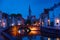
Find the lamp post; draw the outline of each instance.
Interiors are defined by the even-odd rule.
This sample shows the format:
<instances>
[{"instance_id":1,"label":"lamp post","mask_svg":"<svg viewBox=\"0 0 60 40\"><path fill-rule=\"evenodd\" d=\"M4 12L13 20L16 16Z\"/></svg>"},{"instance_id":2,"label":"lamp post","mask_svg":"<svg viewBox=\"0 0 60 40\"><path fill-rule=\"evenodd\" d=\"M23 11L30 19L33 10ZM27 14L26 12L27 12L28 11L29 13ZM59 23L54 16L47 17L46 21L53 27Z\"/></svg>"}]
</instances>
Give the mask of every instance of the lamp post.
<instances>
[{"instance_id":1,"label":"lamp post","mask_svg":"<svg viewBox=\"0 0 60 40\"><path fill-rule=\"evenodd\" d=\"M48 26L50 26L50 19L48 19Z\"/></svg>"},{"instance_id":2,"label":"lamp post","mask_svg":"<svg viewBox=\"0 0 60 40\"><path fill-rule=\"evenodd\" d=\"M56 18L55 21L55 26L59 26L59 20L60 22L59 18Z\"/></svg>"}]
</instances>

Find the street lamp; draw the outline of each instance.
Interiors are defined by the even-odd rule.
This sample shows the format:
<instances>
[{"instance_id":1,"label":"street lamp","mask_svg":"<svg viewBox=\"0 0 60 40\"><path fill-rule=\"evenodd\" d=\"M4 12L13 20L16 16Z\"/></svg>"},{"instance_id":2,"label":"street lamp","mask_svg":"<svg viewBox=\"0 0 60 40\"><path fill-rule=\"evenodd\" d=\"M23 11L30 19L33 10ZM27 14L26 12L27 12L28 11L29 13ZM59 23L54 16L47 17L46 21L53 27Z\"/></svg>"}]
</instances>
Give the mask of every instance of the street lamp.
<instances>
[{"instance_id":1,"label":"street lamp","mask_svg":"<svg viewBox=\"0 0 60 40\"><path fill-rule=\"evenodd\" d=\"M59 21L60 21L57 17L55 20L55 26L59 26Z\"/></svg>"},{"instance_id":2,"label":"street lamp","mask_svg":"<svg viewBox=\"0 0 60 40\"><path fill-rule=\"evenodd\" d=\"M14 23L10 24L13 26L14 26Z\"/></svg>"},{"instance_id":3,"label":"street lamp","mask_svg":"<svg viewBox=\"0 0 60 40\"><path fill-rule=\"evenodd\" d=\"M50 19L48 19L48 26L50 26Z\"/></svg>"},{"instance_id":4,"label":"street lamp","mask_svg":"<svg viewBox=\"0 0 60 40\"><path fill-rule=\"evenodd\" d=\"M59 19L56 19L56 23L59 23Z\"/></svg>"},{"instance_id":5,"label":"street lamp","mask_svg":"<svg viewBox=\"0 0 60 40\"><path fill-rule=\"evenodd\" d=\"M21 25L19 22L18 25Z\"/></svg>"},{"instance_id":6,"label":"street lamp","mask_svg":"<svg viewBox=\"0 0 60 40\"><path fill-rule=\"evenodd\" d=\"M6 27L6 23L4 22L2 22L2 26L5 27Z\"/></svg>"}]
</instances>

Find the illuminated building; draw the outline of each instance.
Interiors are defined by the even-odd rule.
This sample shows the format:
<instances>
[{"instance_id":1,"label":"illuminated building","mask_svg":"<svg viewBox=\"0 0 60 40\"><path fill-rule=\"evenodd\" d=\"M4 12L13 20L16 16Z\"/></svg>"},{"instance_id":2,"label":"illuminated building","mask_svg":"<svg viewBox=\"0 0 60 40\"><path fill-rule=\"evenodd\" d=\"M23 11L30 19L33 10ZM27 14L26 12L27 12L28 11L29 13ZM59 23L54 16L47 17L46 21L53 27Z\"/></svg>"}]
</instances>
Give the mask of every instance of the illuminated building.
<instances>
[{"instance_id":1,"label":"illuminated building","mask_svg":"<svg viewBox=\"0 0 60 40\"><path fill-rule=\"evenodd\" d=\"M12 26L16 25L16 14L11 14L10 17L10 26Z\"/></svg>"},{"instance_id":2,"label":"illuminated building","mask_svg":"<svg viewBox=\"0 0 60 40\"><path fill-rule=\"evenodd\" d=\"M30 20L32 16L31 13L30 4L29 6L29 18Z\"/></svg>"},{"instance_id":3,"label":"illuminated building","mask_svg":"<svg viewBox=\"0 0 60 40\"><path fill-rule=\"evenodd\" d=\"M34 16L32 16L31 21L33 25L36 21L36 17Z\"/></svg>"},{"instance_id":4,"label":"illuminated building","mask_svg":"<svg viewBox=\"0 0 60 40\"><path fill-rule=\"evenodd\" d=\"M9 23L8 18L8 14L7 13L3 13L2 16L2 26L3 28L8 27L8 21Z\"/></svg>"},{"instance_id":5,"label":"illuminated building","mask_svg":"<svg viewBox=\"0 0 60 40\"><path fill-rule=\"evenodd\" d=\"M32 18L30 6L29 4L29 12L28 10L29 13L27 17L26 25L27 24L31 25L31 16Z\"/></svg>"},{"instance_id":6,"label":"illuminated building","mask_svg":"<svg viewBox=\"0 0 60 40\"><path fill-rule=\"evenodd\" d=\"M0 10L0 28L2 25L2 12Z\"/></svg>"},{"instance_id":7,"label":"illuminated building","mask_svg":"<svg viewBox=\"0 0 60 40\"><path fill-rule=\"evenodd\" d=\"M2 26L3 28L7 27L7 21L4 17L4 19L2 19Z\"/></svg>"},{"instance_id":8,"label":"illuminated building","mask_svg":"<svg viewBox=\"0 0 60 40\"><path fill-rule=\"evenodd\" d=\"M55 18L54 26L60 26L60 19L59 18Z\"/></svg>"}]
</instances>

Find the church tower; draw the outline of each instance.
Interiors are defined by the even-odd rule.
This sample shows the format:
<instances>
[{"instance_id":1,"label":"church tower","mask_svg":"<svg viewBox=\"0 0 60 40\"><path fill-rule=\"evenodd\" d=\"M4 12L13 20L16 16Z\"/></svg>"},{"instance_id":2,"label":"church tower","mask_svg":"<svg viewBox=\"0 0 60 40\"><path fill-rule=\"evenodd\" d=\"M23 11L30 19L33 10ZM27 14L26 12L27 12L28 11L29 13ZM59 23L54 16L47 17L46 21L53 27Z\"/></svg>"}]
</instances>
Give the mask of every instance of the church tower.
<instances>
[{"instance_id":1,"label":"church tower","mask_svg":"<svg viewBox=\"0 0 60 40\"><path fill-rule=\"evenodd\" d=\"M26 24L27 24L31 25L31 21L32 17L31 13L30 4L28 10L28 15Z\"/></svg>"},{"instance_id":2,"label":"church tower","mask_svg":"<svg viewBox=\"0 0 60 40\"><path fill-rule=\"evenodd\" d=\"M31 13L31 9L29 4L29 12L28 10L29 14L29 16L28 14L29 18L30 20L32 16Z\"/></svg>"}]
</instances>

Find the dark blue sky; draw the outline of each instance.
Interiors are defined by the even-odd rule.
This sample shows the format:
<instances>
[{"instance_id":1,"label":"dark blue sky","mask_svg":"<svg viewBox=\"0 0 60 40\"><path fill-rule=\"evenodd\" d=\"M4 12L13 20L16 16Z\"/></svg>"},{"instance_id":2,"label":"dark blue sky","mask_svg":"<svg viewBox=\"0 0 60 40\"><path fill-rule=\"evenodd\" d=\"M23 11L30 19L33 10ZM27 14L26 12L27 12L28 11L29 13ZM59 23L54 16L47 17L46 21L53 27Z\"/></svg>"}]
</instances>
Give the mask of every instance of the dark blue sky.
<instances>
[{"instance_id":1,"label":"dark blue sky","mask_svg":"<svg viewBox=\"0 0 60 40\"><path fill-rule=\"evenodd\" d=\"M40 16L38 15L42 13L44 8L48 8L54 5L54 3L56 3L60 2L60 0L0 0L0 10L2 10L2 11L10 14L13 13L17 13L15 14L20 13L22 14L24 18L27 18L27 16L29 12L28 13L29 8L28 10L29 7L29 3L32 11L32 15L36 15L37 18ZM55 13L56 16L57 12L59 15L60 11L60 7L57 8L52 12L49 13Z\"/></svg>"}]
</instances>

